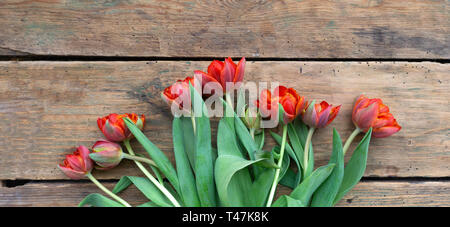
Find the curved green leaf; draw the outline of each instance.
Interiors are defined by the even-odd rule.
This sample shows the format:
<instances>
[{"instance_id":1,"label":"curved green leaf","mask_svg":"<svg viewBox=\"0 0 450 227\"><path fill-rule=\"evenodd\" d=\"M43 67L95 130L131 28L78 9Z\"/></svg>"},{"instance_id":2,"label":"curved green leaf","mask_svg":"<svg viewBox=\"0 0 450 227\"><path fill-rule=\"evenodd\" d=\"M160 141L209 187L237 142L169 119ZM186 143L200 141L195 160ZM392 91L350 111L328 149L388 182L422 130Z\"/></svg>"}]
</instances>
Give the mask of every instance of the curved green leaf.
<instances>
[{"instance_id":1,"label":"curved green leaf","mask_svg":"<svg viewBox=\"0 0 450 227\"><path fill-rule=\"evenodd\" d=\"M187 155L192 169L193 168L195 167L195 143L192 141L195 141L195 135L193 129L192 119L189 117L185 117L181 116L180 118L182 122L183 129L184 150Z\"/></svg>"},{"instance_id":2,"label":"curved green leaf","mask_svg":"<svg viewBox=\"0 0 450 227\"><path fill-rule=\"evenodd\" d=\"M123 190L127 187L132 183L133 184L151 201L160 206L166 207L170 207L173 206L172 204L162 192L151 182L146 178L142 177L130 176L123 176L120 180L116 185L112 192L117 193Z\"/></svg>"},{"instance_id":3,"label":"curved green leaf","mask_svg":"<svg viewBox=\"0 0 450 227\"><path fill-rule=\"evenodd\" d=\"M340 189L336 196L334 203L335 204L349 191L358 183L364 174L366 166L369 145L371 137L372 131L371 127L364 137L354 151L351 158L344 168L344 175Z\"/></svg>"},{"instance_id":4,"label":"curved green leaf","mask_svg":"<svg viewBox=\"0 0 450 227\"><path fill-rule=\"evenodd\" d=\"M279 183L283 185L292 189L293 189L298 185L297 180L298 174L293 171L294 170L288 169L287 169L286 173L282 179L281 179Z\"/></svg>"},{"instance_id":5,"label":"curved green leaf","mask_svg":"<svg viewBox=\"0 0 450 227\"><path fill-rule=\"evenodd\" d=\"M83 199L78 205L80 207L84 206L85 205L90 205L96 207L124 207L123 205L106 197L102 195L97 193L92 193L94 194L90 194Z\"/></svg>"},{"instance_id":6,"label":"curved green leaf","mask_svg":"<svg viewBox=\"0 0 450 227\"><path fill-rule=\"evenodd\" d=\"M304 166L303 161L304 148L300 141L296 131L293 124L291 123L289 123L287 127L288 127L288 131L289 141L291 142L292 146L293 149L296 156L297 162L301 168Z\"/></svg>"},{"instance_id":7,"label":"curved green leaf","mask_svg":"<svg viewBox=\"0 0 450 227\"><path fill-rule=\"evenodd\" d=\"M176 164L180 186L181 195L186 206L197 207L201 205L197 193L196 182L188 158L187 154L185 151L183 131L183 127L181 119L176 116L173 121L173 128L172 132L173 136L174 152Z\"/></svg>"},{"instance_id":8,"label":"curved green leaf","mask_svg":"<svg viewBox=\"0 0 450 227\"><path fill-rule=\"evenodd\" d=\"M252 185L251 194L253 198L252 203L250 206L260 207L265 206L271 188L275 173L275 169L265 169L265 170L260 173L260 174L255 180Z\"/></svg>"},{"instance_id":9,"label":"curved green leaf","mask_svg":"<svg viewBox=\"0 0 450 227\"><path fill-rule=\"evenodd\" d=\"M179 191L179 184L177 174L172 164L164 153L148 139L138 127L128 118L124 118L124 121L131 132L139 142L144 148L156 164L161 171L175 188L178 193Z\"/></svg>"},{"instance_id":10,"label":"curved green leaf","mask_svg":"<svg viewBox=\"0 0 450 227\"><path fill-rule=\"evenodd\" d=\"M157 203L152 202L148 202L141 204L136 207L161 207L156 204Z\"/></svg>"},{"instance_id":11,"label":"curved green leaf","mask_svg":"<svg viewBox=\"0 0 450 227\"><path fill-rule=\"evenodd\" d=\"M258 146L258 150L262 150L264 145L265 139L265 134L264 129L261 129L261 132L257 134L255 134L255 142Z\"/></svg>"},{"instance_id":12,"label":"curved green leaf","mask_svg":"<svg viewBox=\"0 0 450 227\"><path fill-rule=\"evenodd\" d=\"M344 160L342 142L341 138L338 133L336 129L333 129L333 149L329 164L335 164L335 167L330 175L315 192L311 201L311 207L329 207L333 205L335 197L337 194L341 185L344 174Z\"/></svg>"},{"instance_id":13,"label":"curved green leaf","mask_svg":"<svg viewBox=\"0 0 450 227\"><path fill-rule=\"evenodd\" d=\"M302 202L302 201L295 199L287 195L281 195L272 205L272 207L305 207L305 206Z\"/></svg>"},{"instance_id":14,"label":"curved green leaf","mask_svg":"<svg viewBox=\"0 0 450 227\"><path fill-rule=\"evenodd\" d=\"M294 128L302 146L304 147L304 146L306 142L308 131L309 130L307 125L303 123L303 122L300 115L295 119L294 118L293 124Z\"/></svg>"},{"instance_id":15,"label":"curved green leaf","mask_svg":"<svg viewBox=\"0 0 450 227\"><path fill-rule=\"evenodd\" d=\"M216 159L215 177L217 185L218 194L221 201L224 206L246 206L246 200L250 199L249 191L251 187L228 188L233 176L241 170L250 165L265 159L251 160L247 160L240 157L235 156L231 155L221 155ZM248 178L250 184L252 179Z\"/></svg>"},{"instance_id":16,"label":"curved green leaf","mask_svg":"<svg viewBox=\"0 0 450 227\"><path fill-rule=\"evenodd\" d=\"M335 165L336 164L328 164L328 165L320 167L317 169L299 185L294 189L290 195L293 198L299 200L306 206L308 205L311 198L311 197L316 190L327 178L331 173Z\"/></svg>"},{"instance_id":17,"label":"curved green leaf","mask_svg":"<svg viewBox=\"0 0 450 227\"><path fill-rule=\"evenodd\" d=\"M129 179L128 177L124 176L125 177L121 177L121 178L118 183L117 183L112 191L115 195L116 194L124 190L129 187L132 183Z\"/></svg>"},{"instance_id":18,"label":"curved green leaf","mask_svg":"<svg viewBox=\"0 0 450 227\"><path fill-rule=\"evenodd\" d=\"M241 119L235 116L234 118L235 120L235 129L238 137L243 145L247 151L251 160L255 160L255 153L258 149L257 146L254 141L245 125L243 123Z\"/></svg>"},{"instance_id":19,"label":"curved green leaf","mask_svg":"<svg viewBox=\"0 0 450 227\"><path fill-rule=\"evenodd\" d=\"M210 122L206 105L205 105L201 96L190 83L190 91L195 119L196 130L195 139L195 171L197 191L202 206L216 206L216 189L214 179L214 164L212 151Z\"/></svg>"},{"instance_id":20,"label":"curved green leaf","mask_svg":"<svg viewBox=\"0 0 450 227\"><path fill-rule=\"evenodd\" d=\"M294 120L292 124L294 129L302 147L303 147L303 152L301 152L302 157L299 160L303 166L303 154L307 136L309 129L307 125L303 123L300 116L295 119ZM308 169L305 171L304 176L305 176L309 176L312 172L314 169L314 152L312 142L310 144L308 161ZM306 179L305 177L302 180Z\"/></svg>"}]
</instances>

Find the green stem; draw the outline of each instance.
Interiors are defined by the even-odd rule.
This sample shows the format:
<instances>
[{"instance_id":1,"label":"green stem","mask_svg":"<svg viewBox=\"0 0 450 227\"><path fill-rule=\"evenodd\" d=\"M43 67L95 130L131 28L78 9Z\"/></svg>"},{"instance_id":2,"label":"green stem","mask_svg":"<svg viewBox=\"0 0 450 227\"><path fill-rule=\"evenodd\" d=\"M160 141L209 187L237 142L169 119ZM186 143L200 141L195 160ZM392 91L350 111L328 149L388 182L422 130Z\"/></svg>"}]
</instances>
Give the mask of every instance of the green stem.
<instances>
[{"instance_id":1,"label":"green stem","mask_svg":"<svg viewBox=\"0 0 450 227\"><path fill-rule=\"evenodd\" d=\"M233 104L231 98L231 97L227 92L226 94L226 101L230 107L230 109L226 108L226 117L234 117L234 113Z\"/></svg>"},{"instance_id":2,"label":"green stem","mask_svg":"<svg viewBox=\"0 0 450 227\"><path fill-rule=\"evenodd\" d=\"M124 153L123 154L122 153L123 157L123 158L136 161L141 162L147 163L153 166L157 167L156 163L153 160L142 157L136 156L137 155L132 155Z\"/></svg>"},{"instance_id":3,"label":"green stem","mask_svg":"<svg viewBox=\"0 0 450 227\"><path fill-rule=\"evenodd\" d=\"M196 132L196 125L194 113L191 113L191 119L193 130L194 136Z\"/></svg>"},{"instance_id":4,"label":"green stem","mask_svg":"<svg viewBox=\"0 0 450 227\"><path fill-rule=\"evenodd\" d=\"M131 205L129 204L124 200L109 190L105 187L90 173L90 172L85 175L96 185L107 194L123 205L127 207L131 207Z\"/></svg>"},{"instance_id":5,"label":"green stem","mask_svg":"<svg viewBox=\"0 0 450 227\"><path fill-rule=\"evenodd\" d=\"M304 153L304 174L308 173L307 172L309 157L309 150L312 138L313 132L314 134L315 129L314 127L310 127L308 132L307 137L305 144Z\"/></svg>"},{"instance_id":6,"label":"green stem","mask_svg":"<svg viewBox=\"0 0 450 227\"><path fill-rule=\"evenodd\" d=\"M253 140L255 140L255 135L254 137L255 129L251 128L250 130L250 134Z\"/></svg>"},{"instance_id":7,"label":"green stem","mask_svg":"<svg viewBox=\"0 0 450 227\"><path fill-rule=\"evenodd\" d=\"M278 168L276 170L273 183L271 188L266 206L269 207L272 205L273 198L275 194L276 189L278 182L278 180L280 173L283 159L285 147L287 134L287 125L284 125L283 128L283 134L281 147L280 152L280 156L277 165Z\"/></svg>"},{"instance_id":8,"label":"green stem","mask_svg":"<svg viewBox=\"0 0 450 227\"><path fill-rule=\"evenodd\" d=\"M180 205L178 202L166 188L156 180L140 162L136 161L135 162L136 164L144 174L168 199L172 202L175 207L180 207ZM132 149L130 144L129 139L128 139L124 141L124 143L128 151L131 155L134 155L134 151Z\"/></svg>"},{"instance_id":9,"label":"green stem","mask_svg":"<svg viewBox=\"0 0 450 227\"><path fill-rule=\"evenodd\" d=\"M343 151L344 157L346 153L351 144L354 139L361 131L357 126L356 128L351 134L348 139L347 139L343 148Z\"/></svg>"}]
</instances>

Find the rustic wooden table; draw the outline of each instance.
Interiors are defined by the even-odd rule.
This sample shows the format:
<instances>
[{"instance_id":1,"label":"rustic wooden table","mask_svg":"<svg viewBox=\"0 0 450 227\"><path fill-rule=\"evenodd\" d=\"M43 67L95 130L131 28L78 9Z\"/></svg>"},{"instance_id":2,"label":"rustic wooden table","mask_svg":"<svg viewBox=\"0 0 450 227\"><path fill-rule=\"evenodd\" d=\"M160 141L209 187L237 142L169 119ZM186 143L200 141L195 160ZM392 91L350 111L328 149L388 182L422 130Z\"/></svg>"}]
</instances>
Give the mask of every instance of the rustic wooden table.
<instances>
[{"instance_id":1,"label":"rustic wooden table","mask_svg":"<svg viewBox=\"0 0 450 227\"><path fill-rule=\"evenodd\" d=\"M336 104L342 103L342 111L333 125L339 130L343 138L347 138L353 127L350 118L353 102L360 93L383 99L390 107L403 129L392 137L372 140L365 177L339 204L339 206L450 206L450 161L449 136L450 64L450 6L447 0L401 1L364 0L330 1L303 0L265 1L190 1L176 0L154 1L121 0L37 1L3 0L0 4L0 161L0 206L75 206L87 194L100 191L88 181L70 181L55 166L78 145L91 146L95 139L102 137L96 125L97 117L113 112L134 112L146 114L149 120L144 133L172 158L171 125L170 111L160 98L160 91L175 80L192 74L195 69L206 69L208 62L214 58L247 56L248 61L245 80L278 81L293 87L309 98L324 99ZM331 127L319 131L314 141L317 165L325 164L330 156ZM111 188L121 175L141 175L131 162L124 162L115 170L94 173ZM146 200L136 189L132 188L122 195L134 205Z\"/></svg>"}]
</instances>

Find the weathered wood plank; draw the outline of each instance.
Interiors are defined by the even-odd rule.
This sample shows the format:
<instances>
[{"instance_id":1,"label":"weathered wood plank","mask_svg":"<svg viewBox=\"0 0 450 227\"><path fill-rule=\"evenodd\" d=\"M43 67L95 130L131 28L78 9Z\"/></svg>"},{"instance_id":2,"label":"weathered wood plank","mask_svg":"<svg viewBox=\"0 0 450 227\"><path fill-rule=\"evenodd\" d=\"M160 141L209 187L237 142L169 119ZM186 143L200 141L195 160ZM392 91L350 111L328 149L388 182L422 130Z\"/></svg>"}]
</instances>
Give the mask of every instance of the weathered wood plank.
<instances>
[{"instance_id":1,"label":"weathered wood plank","mask_svg":"<svg viewBox=\"0 0 450 227\"><path fill-rule=\"evenodd\" d=\"M450 182L422 182L418 183L408 182L361 182L340 201L336 206L432 206L450 206ZM86 196L91 193L102 193L94 184L68 181L63 183L47 183L33 182L25 185L12 188L8 188L4 187L0 188L0 206L75 206ZM130 186L127 190L119 194L124 199L134 206L148 201L134 186ZM277 196L283 194L288 194L290 190L284 187L280 187ZM114 183L104 183L105 186L111 189L114 187Z\"/></svg>"},{"instance_id":2,"label":"weathered wood plank","mask_svg":"<svg viewBox=\"0 0 450 227\"><path fill-rule=\"evenodd\" d=\"M4 187L0 188L0 206L49 206L54 207L58 206L69 207L77 206L82 200L86 196L92 193L99 193L108 197L105 193L100 190L97 186L90 182L85 183L81 182L68 181L66 182L48 183L32 182L25 185L11 188ZM130 186L128 189L118 194L133 206L135 206L149 201L135 186ZM114 188L115 183L101 183L106 187L111 190Z\"/></svg>"},{"instance_id":3,"label":"weathered wood plank","mask_svg":"<svg viewBox=\"0 0 450 227\"><path fill-rule=\"evenodd\" d=\"M29 1L5 0L0 3L0 55L27 55L31 54L48 55L143 56L181 56L185 57L218 56L332 58L419 58L445 59L450 57L450 21L448 10L449 2L444 0L433 0L419 1L415 0L395 1L368 0L334 1L296 0L274 1L198 1L176 0L152 1L133 0L125 1L110 0L86 1Z\"/></svg>"},{"instance_id":4,"label":"weathered wood plank","mask_svg":"<svg viewBox=\"0 0 450 227\"><path fill-rule=\"evenodd\" d=\"M102 136L96 125L97 118L112 112L136 112L148 115L148 124L145 129L146 135L172 159L171 112L160 98L161 91L176 80L192 74L193 70L206 68L209 62L183 62L161 61L157 62L0 62L0 148L0 179L66 179L55 166L78 145L90 146ZM396 117L403 129L392 137L372 140L365 176L428 176L435 177L450 176L449 124L450 114L449 104L450 96L450 86L449 79L450 65L424 62L416 63L397 62L391 63L361 62L248 62L244 81L270 81L294 87L309 99L326 100L333 104L342 104L341 113L329 127L316 131L313 141L317 166L327 164L331 151L332 127L337 127L343 139L347 138L353 129L350 116L354 101L362 92L371 97L381 97ZM139 171L132 162L126 161L111 171L94 173L100 178L117 179L122 175L138 175ZM267 136L269 147L274 142ZM135 144L138 151L143 152L139 145Z\"/></svg>"}]
</instances>

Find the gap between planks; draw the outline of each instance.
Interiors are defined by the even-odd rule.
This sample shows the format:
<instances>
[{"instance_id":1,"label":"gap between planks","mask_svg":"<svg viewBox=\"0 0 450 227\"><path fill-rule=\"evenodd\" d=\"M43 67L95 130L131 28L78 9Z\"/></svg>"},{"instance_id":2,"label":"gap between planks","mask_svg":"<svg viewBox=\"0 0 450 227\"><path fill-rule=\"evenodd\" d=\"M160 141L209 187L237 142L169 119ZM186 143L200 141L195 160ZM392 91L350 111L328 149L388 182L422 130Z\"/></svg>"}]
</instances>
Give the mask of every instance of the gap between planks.
<instances>
[{"instance_id":1,"label":"gap between planks","mask_svg":"<svg viewBox=\"0 0 450 227\"><path fill-rule=\"evenodd\" d=\"M228 56L215 57L211 56L207 57L192 57L176 56L168 57L150 56L146 57L136 56L79 56L73 55L69 56L53 55L26 55L24 56L0 56L0 61L203 61L222 60ZM322 62L429 62L446 64L450 63L450 59L441 59L425 58L421 59L407 58L285 58L263 57L260 58L246 57L246 61L299 61ZM243 56L232 56L235 60Z\"/></svg>"},{"instance_id":2,"label":"gap between planks","mask_svg":"<svg viewBox=\"0 0 450 227\"><path fill-rule=\"evenodd\" d=\"M450 206L450 197L448 196L450 192L449 181L443 182L430 181L426 182L405 182L379 181L375 182L359 182L336 206ZM67 181L47 181L49 182L36 181L14 188L0 188L0 206L75 206L86 196L91 193L102 193L95 185L84 180L78 181ZM134 206L148 201L138 189L133 186L120 193L120 196ZM291 190L283 186L279 186L277 192L277 197L283 194L289 194ZM113 188L115 184L113 181L102 181L106 188Z\"/></svg>"},{"instance_id":3,"label":"gap between planks","mask_svg":"<svg viewBox=\"0 0 450 227\"><path fill-rule=\"evenodd\" d=\"M359 182L378 182L380 183L385 182L402 183L400 182L407 183L415 183L438 182L450 182L450 176L448 177L363 177ZM66 179L48 180L43 180L21 179L17 179L15 180L1 180L1 187L12 188L18 187L26 185L30 183L37 184L41 183L45 184L60 183L73 183L77 184L90 183L91 181L87 179L75 180ZM99 179L100 182L107 183L117 183L120 179Z\"/></svg>"}]
</instances>

